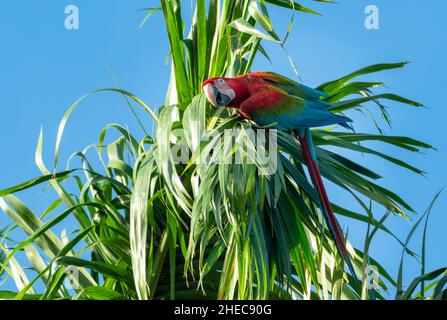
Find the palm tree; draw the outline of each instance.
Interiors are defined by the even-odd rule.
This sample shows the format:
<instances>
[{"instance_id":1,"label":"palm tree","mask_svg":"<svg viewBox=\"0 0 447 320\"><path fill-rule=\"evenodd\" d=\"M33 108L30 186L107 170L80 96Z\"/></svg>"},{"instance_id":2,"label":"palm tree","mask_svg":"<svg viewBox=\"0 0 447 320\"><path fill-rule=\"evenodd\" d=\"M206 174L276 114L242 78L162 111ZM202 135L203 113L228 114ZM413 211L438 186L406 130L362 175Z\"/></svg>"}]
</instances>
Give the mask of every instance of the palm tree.
<instances>
[{"instance_id":1,"label":"palm tree","mask_svg":"<svg viewBox=\"0 0 447 320\"><path fill-rule=\"evenodd\" d=\"M268 57L261 41L272 41L285 49L284 40L274 30L268 12L269 6L278 6L285 10L316 14L311 9L287 0L196 0L193 18L187 31L180 0L160 0L160 8L149 8L144 23L155 11L161 11L164 17L170 46L171 76L165 103L155 112L135 95L119 88L98 90L119 93L131 104L140 105L156 124L156 131L137 142L128 129L118 124L110 124L101 131L98 143L74 154L82 161L82 168L70 168L61 172L52 172L42 160L43 137L41 132L36 153L36 163L43 176L0 192L0 207L29 238L18 243L7 237L11 229L6 229L0 247L1 272L14 280L18 292L0 291L0 298L32 299L382 299L389 286L397 287L397 298L422 298L426 296L424 288L433 288L430 298L445 298L446 269L421 275L404 292L400 275L395 281L367 251L376 231L391 233L402 245L404 253L415 255L407 247L408 241L402 242L383 224L389 214L401 215L404 220L413 209L395 193L377 184L379 174L343 156L344 150L377 156L419 174L420 170L409 164L367 146L369 141L377 141L395 146L407 151L417 151L432 147L412 138L369 133L345 132L324 129L312 130L322 175L329 181L351 193L364 210L362 214L349 210L347 204L333 203L335 213L368 224L368 232L364 248L356 248L346 243L357 273L362 280L359 284L347 273L318 209L315 191L307 179L299 147L288 133L257 130L248 122L240 121L230 110L211 109L201 91L201 83L211 76L233 76L249 72L258 53ZM377 106L387 121L388 115L381 101L390 100L416 107L422 104L391 93L375 95L373 91L381 82L364 82L356 78L376 72L404 67L404 62L373 65L353 72L339 79L321 84L318 89L328 94L327 100L335 113L366 110L370 105ZM12 194L46 182L58 193L54 202L40 217ZM51 230L72 216L78 221L71 238L61 239ZM82 97L71 106L60 123L54 159L54 168L58 161L59 148L65 125L71 113L89 94ZM261 152L274 160L275 168L253 159L249 151ZM378 203L388 213L376 221L370 203ZM373 287L364 269L373 266L380 276ZM24 258L34 271L31 278L18 261ZM87 151L94 149L101 166L95 166ZM111 131L118 132L120 138L106 143L106 136ZM215 161L219 155L241 161ZM229 145L224 137L229 130L234 138ZM46 219L46 215L60 210L54 218ZM259 136L264 137L266 144L256 143ZM39 291L35 285L43 281L44 289ZM328 150L326 146L337 147L337 152ZM422 292L414 293L420 283Z\"/></svg>"}]
</instances>

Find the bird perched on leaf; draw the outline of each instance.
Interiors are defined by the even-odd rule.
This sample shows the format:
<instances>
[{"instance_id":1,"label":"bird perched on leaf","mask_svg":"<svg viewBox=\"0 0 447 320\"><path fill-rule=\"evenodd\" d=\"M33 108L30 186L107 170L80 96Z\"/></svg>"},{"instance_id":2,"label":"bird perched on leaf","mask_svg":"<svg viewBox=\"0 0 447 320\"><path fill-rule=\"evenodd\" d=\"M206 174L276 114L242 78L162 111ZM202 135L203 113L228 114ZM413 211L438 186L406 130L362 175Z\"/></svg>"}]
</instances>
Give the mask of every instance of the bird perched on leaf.
<instances>
[{"instance_id":1,"label":"bird perched on leaf","mask_svg":"<svg viewBox=\"0 0 447 320\"><path fill-rule=\"evenodd\" d=\"M321 100L326 94L318 90L308 87L278 74L270 72L254 72L231 78L217 77L206 80L202 85L202 90L211 104L216 107L222 106L236 108L241 116L253 122L258 126L274 128L285 131L291 131L299 143L313 184L316 190L321 210L329 230L340 254L348 266L353 277L357 279L352 263L345 245L344 239L338 223L333 212L318 166L310 128L338 124L351 129L350 123L352 120L344 116L335 114L329 110L330 104Z\"/></svg>"}]
</instances>

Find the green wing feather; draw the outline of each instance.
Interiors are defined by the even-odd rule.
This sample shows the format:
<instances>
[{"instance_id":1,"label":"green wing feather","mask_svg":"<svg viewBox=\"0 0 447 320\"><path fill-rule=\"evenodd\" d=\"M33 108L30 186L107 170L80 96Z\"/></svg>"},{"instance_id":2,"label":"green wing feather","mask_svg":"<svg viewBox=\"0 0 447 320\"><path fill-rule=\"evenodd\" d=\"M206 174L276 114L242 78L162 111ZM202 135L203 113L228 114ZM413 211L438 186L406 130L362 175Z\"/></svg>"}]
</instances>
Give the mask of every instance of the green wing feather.
<instances>
[{"instance_id":1,"label":"green wing feather","mask_svg":"<svg viewBox=\"0 0 447 320\"><path fill-rule=\"evenodd\" d=\"M305 99L312 100L320 100L320 97L325 97L328 95L323 92L301 84L288 78L273 72L258 72L257 75L261 77L266 81L271 83L280 88L289 94L295 96Z\"/></svg>"},{"instance_id":2,"label":"green wing feather","mask_svg":"<svg viewBox=\"0 0 447 320\"><path fill-rule=\"evenodd\" d=\"M328 110L323 102L319 100L305 99L295 95L288 94L286 91L276 87L275 91L283 93L281 98L275 101L269 101L273 104L265 105L267 100L264 92L260 92L254 95L241 105L240 111L249 115L251 119L259 125L264 126L269 126L273 124L278 129L283 130L300 129L324 126L335 124L343 124L352 120L343 116L333 114Z\"/></svg>"}]
</instances>

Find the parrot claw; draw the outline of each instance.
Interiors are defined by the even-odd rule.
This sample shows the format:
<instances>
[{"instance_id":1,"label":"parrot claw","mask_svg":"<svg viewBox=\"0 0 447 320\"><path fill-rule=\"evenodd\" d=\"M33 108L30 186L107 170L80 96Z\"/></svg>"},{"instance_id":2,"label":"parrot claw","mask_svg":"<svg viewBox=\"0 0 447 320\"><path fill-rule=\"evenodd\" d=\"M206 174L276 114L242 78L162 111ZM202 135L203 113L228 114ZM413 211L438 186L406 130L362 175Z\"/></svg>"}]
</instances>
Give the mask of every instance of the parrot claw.
<instances>
[{"instance_id":1,"label":"parrot claw","mask_svg":"<svg viewBox=\"0 0 447 320\"><path fill-rule=\"evenodd\" d=\"M255 129L260 129L264 128L258 125L254 122L248 119L242 115L240 114L239 114L234 117L234 118L236 121L241 122L246 121L252 125L252 127L257 128Z\"/></svg>"},{"instance_id":2,"label":"parrot claw","mask_svg":"<svg viewBox=\"0 0 447 320\"><path fill-rule=\"evenodd\" d=\"M267 129L274 128L276 124L276 123L271 124L267 126L261 126L256 123L253 121L247 118L240 114L239 114L234 117L237 121L245 121L249 122L252 126L253 128L260 129Z\"/></svg>"},{"instance_id":3,"label":"parrot claw","mask_svg":"<svg viewBox=\"0 0 447 320\"><path fill-rule=\"evenodd\" d=\"M238 114L233 118L237 121L241 121L246 120L246 118L240 114Z\"/></svg>"}]
</instances>

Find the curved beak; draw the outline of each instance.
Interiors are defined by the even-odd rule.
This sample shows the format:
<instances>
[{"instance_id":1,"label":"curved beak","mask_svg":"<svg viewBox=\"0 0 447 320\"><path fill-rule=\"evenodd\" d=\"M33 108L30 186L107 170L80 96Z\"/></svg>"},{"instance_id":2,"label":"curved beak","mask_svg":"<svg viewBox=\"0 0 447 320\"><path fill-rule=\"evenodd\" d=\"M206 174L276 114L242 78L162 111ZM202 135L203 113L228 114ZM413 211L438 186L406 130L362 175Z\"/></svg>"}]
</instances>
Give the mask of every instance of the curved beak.
<instances>
[{"instance_id":1,"label":"curved beak","mask_svg":"<svg viewBox=\"0 0 447 320\"><path fill-rule=\"evenodd\" d=\"M214 107L222 106L226 106L231 102L234 97L234 92L230 89L227 90L221 89L211 84L206 84L203 88L204 93L210 102Z\"/></svg>"},{"instance_id":2,"label":"curved beak","mask_svg":"<svg viewBox=\"0 0 447 320\"><path fill-rule=\"evenodd\" d=\"M219 93L218 88L211 84L207 84L203 87L203 91L207 98L214 107L215 107L219 106L217 104L216 98Z\"/></svg>"}]
</instances>

